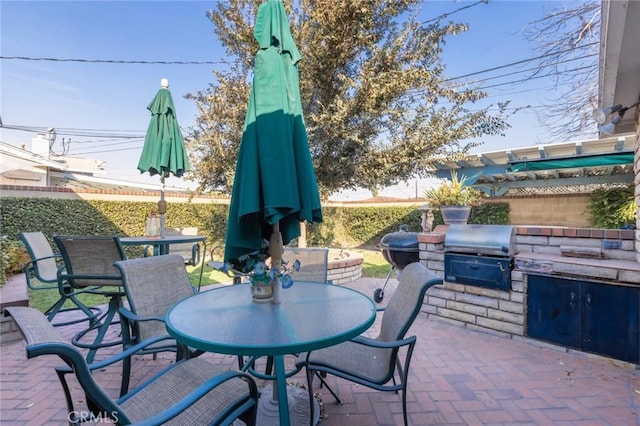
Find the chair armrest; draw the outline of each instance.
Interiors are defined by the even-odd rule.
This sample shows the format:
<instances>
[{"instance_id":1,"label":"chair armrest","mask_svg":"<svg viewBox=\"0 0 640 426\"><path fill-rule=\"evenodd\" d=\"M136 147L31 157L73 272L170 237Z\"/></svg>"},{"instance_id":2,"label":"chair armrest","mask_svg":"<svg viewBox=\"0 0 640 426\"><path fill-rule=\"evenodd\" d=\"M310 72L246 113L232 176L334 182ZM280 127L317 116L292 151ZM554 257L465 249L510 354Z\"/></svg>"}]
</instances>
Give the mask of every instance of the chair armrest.
<instances>
[{"instance_id":1,"label":"chair armrest","mask_svg":"<svg viewBox=\"0 0 640 426\"><path fill-rule=\"evenodd\" d=\"M87 364L90 371L101 369L120 361L135 354L146 347L165 340L174 340L170 335L163 335L152 338L130 347L123 351L107 359ZM71 367L64 367L56 368L63 372L72 372Z\"/></svg>"},{"instance_id":2,"label":"chair armrest","mask_svg":"<svg viewBox=\"0 0 640 426\"><path fill-rule=\"evenodd\" d=\"M187 395L173 404L172 406L148 419L141 422L137 422L136 425L153 426L165 423L191 407L197 401L221 384L231 379L239 377L245 379L249 386L249 392L252 398L257 401L258 396L258 392L256 384L249 374L238 371L228 371L211 378L204 383L193 390ZM146 387L143 385L134 389L116 402L122 403Z\"/></svg>"},{"instance_id":3,"label":"chair armrest","mask_svg":"<svg viewBox=\"0 0 640 426\"><path fill-rule=\"evenodd\" d=\"M389 341L380 341L366 337L362 336L358 336L350 341L354 343L362 344L362 345L379 348L397 348L415 343L417 339L416 336L412 336L405 338L401 340Z\"/></svg>"},{"instance_id":4,"label":"chair armrest","mask_svg":"<svg viewBox=\"0 0 640 426\"><path fill-rule=\"evenodd\" d=\"M160 321L164 323L165 321L164 317L143 317L136 314L124 307L120 307L119 309L119 313L128 320L135 321L135 322L142 321Z\"/></svg>"}]
</instances>

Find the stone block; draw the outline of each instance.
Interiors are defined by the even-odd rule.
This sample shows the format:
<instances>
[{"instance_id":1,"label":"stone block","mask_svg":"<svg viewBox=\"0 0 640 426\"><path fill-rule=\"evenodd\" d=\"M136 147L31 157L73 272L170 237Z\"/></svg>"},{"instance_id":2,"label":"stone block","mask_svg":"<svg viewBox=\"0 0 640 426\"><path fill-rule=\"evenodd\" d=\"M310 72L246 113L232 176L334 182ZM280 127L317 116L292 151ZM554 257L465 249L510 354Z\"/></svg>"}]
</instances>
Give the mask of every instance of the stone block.
<instances>
[{"instance_id":1,"label":"stone block","mask_svg":"<svg viewBox=\"0 0 640 426\"><path fill-rule=\"evenodd\" d=\"M523 274L521 271L517 270L512 270L511 274L511 278L512 282L515 281L522 281L523 279Z\"/></svg>"},{"instance_id":2,"label":"stone block","mask_svg":"<svg viewBox=\"0 0 640 426\"><path fill-rule=\"evenodd\" d=\"M536 246L545 245L549 245L549 237L541 236L532 236L516 235L516 242L518 246L521 244L527 244Z\"/></svg>"},{"instance_id":3,"label":"stone block","mask_svg":"<svg viewBox=\"0 0 640 426\"><path fill-rule=\"evenodd\" d=\"M499 301L499 305L497 309L507 312L512 313L518 314L522 314L524 309L522 303L514 302L513 299L510 301L502 301L504 300Z\"/></svg>"},{"instance_id":4,"label":"stone block","mask_svg":"<svg viewBox=\"0 0 640 426\"><path fill-rule=\"evenodd\" d=\"M475 295L467 293L462 293L464 294L459 294L456 300L460 302L465 303L486 307L494 308L498 308L499 304L498 300L494 298Z\"/></svg>"},{"instance_id":5,"label":"stone block","mask_svg":"<svg viewBox=\"0 0 640 426\"><path fill-rule=\"evenodd\" d=\"M433 287L428 290L427 295L429 297L435 297L450 300L448 299L454 300L456 296L456 293L450 290L445 289L441 286L436 286L438 287Z\"/></svg>"},{"instance_id":6,"label":"stone block","mask_svg":"<svg viewBox=\"0 0 640 426\"><path fill-rule=\"evenodd\" d=\"M618 276L618 280L622 282L632 283L635 284L639 284L640 282L640 271L639 271L620 270Z\"/></svg>"},{"instance_id":7,"label":"stone block","mask_svg":"<svg viewBox=\"0 0 640 426\"><path fill-rule=\"evenodd\" d=\"M461 312L444 308L438 308L438 315L447 318L461 322L466 323L474 324L477 317L475 315Z\"/></svg>"},{"instance_id":8,"label":"stone block","mask_svg":"<svg viewBox=\"0 0 640 426\"><path fill-rule=\"evenodd\" d=\"M553 256L561 256L561 250L559 246L534 246L533 249L533 253L543 254Z\"/></svg>"},{"instance_id":9,"label":"stone block","mask_svg":"<svg viewBox=\"0 0 640 426\"><path fill-rule=\"evenodd\" d=\"M521 253L528 253L533 251L533 245L518 244L516 252Z\"/></svg>"},{"instance_id":10,"label":"stone block","mask_svg":"<svg viewBox=\"0 0 640 426\"><path fill-rule=\"evenodd\" d=\"M465 289L467 293L479 295L497 299L509 300L509 291L504 291L481 287L466 285Z\"/></svg>"},{"instance_id":11,"label":"stone block","mask_svg":"<svg viewBox=\"0 0 640 426\"><path fill-rule=\"evenodd\" d=\"M461 293L465 291L465 285L461 284L454 283L446 281L445 280L443 287L449 290L454 291L458 293Z\"/></svg>"},{"instance_id":12,"label":"stone block","mask_svg":"<svg viewBox=\"0 0 640 426\"><path fill-rule=\"evenodd\" d=\"M524 289L523 281L519 280L520 281L512 281L511 286L513 292L517 292L521 293L525 290Z\"/></svg>"},{"instance_id":13,"label":"stone block","mask_svg":"<svg viewBox=\"0 0 640 426\"><path fill-rule=\"evenodd\" d=\"M427 305L423 305L422 309L420 310L423 312L432 315L437 315L437 307L435 306Z\"/></svg>"},{"instance_id":14,"label":"stone block","mask_svg":"<svg viewBox=\"0 0 640 426\"><path fill-rule=\"evenodd\" d=\"M554 262L553 265L553 272L560 274L567 274L592 278L598 278L614 280L617 279L618 274L616 269L593 266L573 264L568 263Z\"/></svg>"},{"instance_id":15,"label":"stone block","mask_svg":"<svg viewBox=\"0 0 640 426\"><path fill-rule=\"evenodd\" d=\"M524 292L512 292L511 295L511 301L515 303L519 303L522 304L524 300Z\"/></svg>"},{"instance_id":16,"label":"stone block","mask_svg":"<svg viewBox=\"0 0 640 426\"><path fill-rule=\"evenodd\" d=\"M478 316L487 316L487 307L481 306L465 303L461 303L456 301L446 301L446 308L457 311L472 314Z\"/></svg>"},{"instance_id":17,"label":"stone block","mask_svg":"<svg viewBox=\"0 0 640 426\"><path fill-rule=\"evenodd\" d=\"M488 309L487 313L489 318L508 323L523 326L524 322L524 316L521 314L512 313L494 309Z\"/></svg>"},{"instance_id":18,"label":"stone block","mask_svg":"<svg viewBox=\"0 0 640 426\"><path fill-rule=\"evenodd\" d=\"M604 256L607 259L622 260L634 261L635 259L635 254L633 251L615 250L604 250Z\"/></svg>"},{"instance_id":19,"label":"stone block","mask_svg":"<svg viewBox=\"0 0 640 426\"><path fill-rule=\"evenodd\" d=\"M549 240L549 245L554 246L558 246L565 245L569 246L588 247L593 247L600 248L603 240L596 238L577 238L555 237L551 237Z\"/></svg>"},{"instance_id":20,"label":"stone block","mask_svg":"<svg viewBox=\"0 0 640 426\"><path fill-rule=\"evenodd\" d=\"M426 263L426 267L430 270L435 272L438 271L443 273L438 275L443 276L444 266L444 262L442 261L429 261Z\"/></svg>"},{"instance_id":21,"label":"stone block","mask_svg":"<svg viewBox=\"0 0 640 426\"><path fill-rule=\"evenodd\" d=\"M427 304L432 306L441 307L445 307L446 305L447 299L438 297L430 296L432 295L427 294L426 301Z\"/></svg>"},{"instance_id":22,"label":"stone block","mask_svg":"<svg viewBox=\"0 0 640 426\"><path fill-rule=\"evenodd\" d=\"M497 320L488 318L478 317L476 324L483 327L511 334L523 336L524 332L524 328L522 325L518 325L504 322Z\"/></svg>"}]
</instances>

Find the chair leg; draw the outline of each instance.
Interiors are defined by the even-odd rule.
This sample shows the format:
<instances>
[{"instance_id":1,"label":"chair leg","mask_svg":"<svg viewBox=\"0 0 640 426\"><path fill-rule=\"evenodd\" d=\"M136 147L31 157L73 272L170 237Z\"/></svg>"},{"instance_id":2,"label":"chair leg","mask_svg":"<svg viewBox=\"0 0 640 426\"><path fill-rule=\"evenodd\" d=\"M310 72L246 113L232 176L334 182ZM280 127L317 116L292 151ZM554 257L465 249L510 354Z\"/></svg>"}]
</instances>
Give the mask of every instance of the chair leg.
<instances>
[{"instance_id":1,"label":"chair leg","mask_svg":"<svg viewBox=\"0 0 640 426\"><path fill-rule=\"evenodd\" d=\"M77 412L74 407L73 402L68 384L65 378L65 375L74 372L72 370L68 370L61 368L56 368L55 370L64 392L68 413L68 417L67 419L70 425L80 424L81 420Z\"/></svg>"},{"instance_id":2,"label":"chair leg","mask_svg":"<svg viewBox=\"0 0 640 426\"><path fill-rule=\"evenodd\" d=\"M122 340L105 343L103 341L105 335L111 325L119 323L119 321L113 321L115 316L118 311L121 304L121 295L111 296L107 311L102 317L100 322L76 334L72 339L72 343L76 346L83 348L89 349L86 359L89 364L93 362L96 353L99 348L113 346L122 344ZM97 334L93 342L94 343L85 343L81 342L82 337L92 330L97 330Z\"/></svg>"},{"instance_id":3,"label":"chair leg","mask_svg":"<svg viewBox=\"0 0 640 426\"><path fill-rule=\"evenodd\" d=\"M265 369L265 374L267 375L271 375L273 370L273 363L274 361L272 356L268 356L267 359Z\"/></svg>"},{"instance_id":4,"label":"chair leg","mask_svg":"<svg viewBox=\"0 0 640 426\"><path fill-rule=\"evenodd\" d=\"M58 301L45 311L45 314L53 326L57 327L75 324L85 321L90 321L90 326L92 326L97 318L103 313L98 307L88 307L73 296L65 294L58 299ZM78 311L78 310L82 311L86 317L70 320L58 322L53 322L54 317L59 313L66 312ZM63 306L67 300L71 301L77 307L63 308Z\"/></svg>"},{"instance_id":5,"label":"chair leg","mask_svg":"<svg viewBox=\"0 0 640 426\"><path fill-rule=\"evenodd\" d=\"M406 389L403 389L402 392L402 403L403 413L404 425L407 426L408 424L407 412L406 401Z\"/></svg>"},{"instance_id":6,"label":"chair leg","mask_svg":"<svg viewBox=\"0 0 640 426\"><path fill-rule=\"evenodd\" d=\"M315 374L319 379L321 381L321 385L327 386L326 387L332 395L338 404L341 404L342 402L340 398L338 396L323 378L320 372L316 372Z\"/></svg>"}]
</instances>

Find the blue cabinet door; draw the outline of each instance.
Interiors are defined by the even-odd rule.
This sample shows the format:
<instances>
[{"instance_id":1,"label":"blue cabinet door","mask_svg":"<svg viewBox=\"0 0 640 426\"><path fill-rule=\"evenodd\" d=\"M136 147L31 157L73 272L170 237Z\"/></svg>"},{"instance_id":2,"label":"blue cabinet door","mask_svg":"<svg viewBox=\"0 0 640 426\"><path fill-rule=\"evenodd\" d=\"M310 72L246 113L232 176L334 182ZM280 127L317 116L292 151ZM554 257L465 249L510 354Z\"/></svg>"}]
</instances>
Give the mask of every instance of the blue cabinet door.
<instances>
[{"instance_id":1,"label":"blue cabinet door","mask_svg":"<svg viewBox=\"0 0 640 426\"><path fill-rule=\"evenodd\" d=\"M580 348L581 344L580 317L580 284L575 281L540 275L528 275L527 304L527 332L528 336L571 347Z\"/></svg>"},{"instance_id":2,"label":"blue cabinet door","mask_svg":"<svg viewBox=\"0 0 640 426\"><path fill-rule=\"evenodd\" d=\"M638 363L640 354L639 348L640 324L639 310L640 288L585 282L583 287L582 308L582 348L587 351L607 355L617 359L629 362Z\"/></svg>"},{"instance_id":3,"label":"blue cabinet door","mask_svg":"<svg viewBox=\"0 0 640 426\"><path fill-rule=\"evenodd\" d=\"M595 282L548 275L527 274L527 297L526 334L531 337L637 364L640 360L640 287Z\"/></svg>"}]
</instances>

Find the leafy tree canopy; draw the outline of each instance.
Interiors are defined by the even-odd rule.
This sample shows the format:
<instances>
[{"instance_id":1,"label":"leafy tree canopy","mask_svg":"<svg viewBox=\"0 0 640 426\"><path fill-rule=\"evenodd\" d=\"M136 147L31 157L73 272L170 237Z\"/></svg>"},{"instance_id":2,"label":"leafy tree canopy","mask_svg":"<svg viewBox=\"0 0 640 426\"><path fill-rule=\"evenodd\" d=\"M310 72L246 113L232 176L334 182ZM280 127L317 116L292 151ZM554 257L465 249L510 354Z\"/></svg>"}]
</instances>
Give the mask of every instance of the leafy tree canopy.
<instances>
[{"instance_id":1,"label":"leafy tree canopy","mask_svg":"<svg viewBox=\"0 0 640 426\"><path fill-rule=\"evenodd\" d=\"M504 113L507 103L498 105L498 112L492 115L487 111L495 105L480 109L473 104L487 94L472 87L461 89L449 82L441 57L447 38L467 30L467 24L446 21L444 17L424 22L417 19L419 5L429 6L420 0L284 0L294 38L303 58L299 64L302 100L312 156L321 193L325 197L341 189L364 187L372 190L428 173L434 157L464 152L478 144L464 142L469 138L502 133L507 128ZM264 0L230 0L217 2L208 15L221 42L226 49L228 68L213 71L215 81L207 88L186 96L195 101L199 109L196 125L187 138L194 156L192 169L201 189L231 191L251 82L252 62L258 46L253 36L253 26L258 6Z\"/></svg>"}]
</instances>

